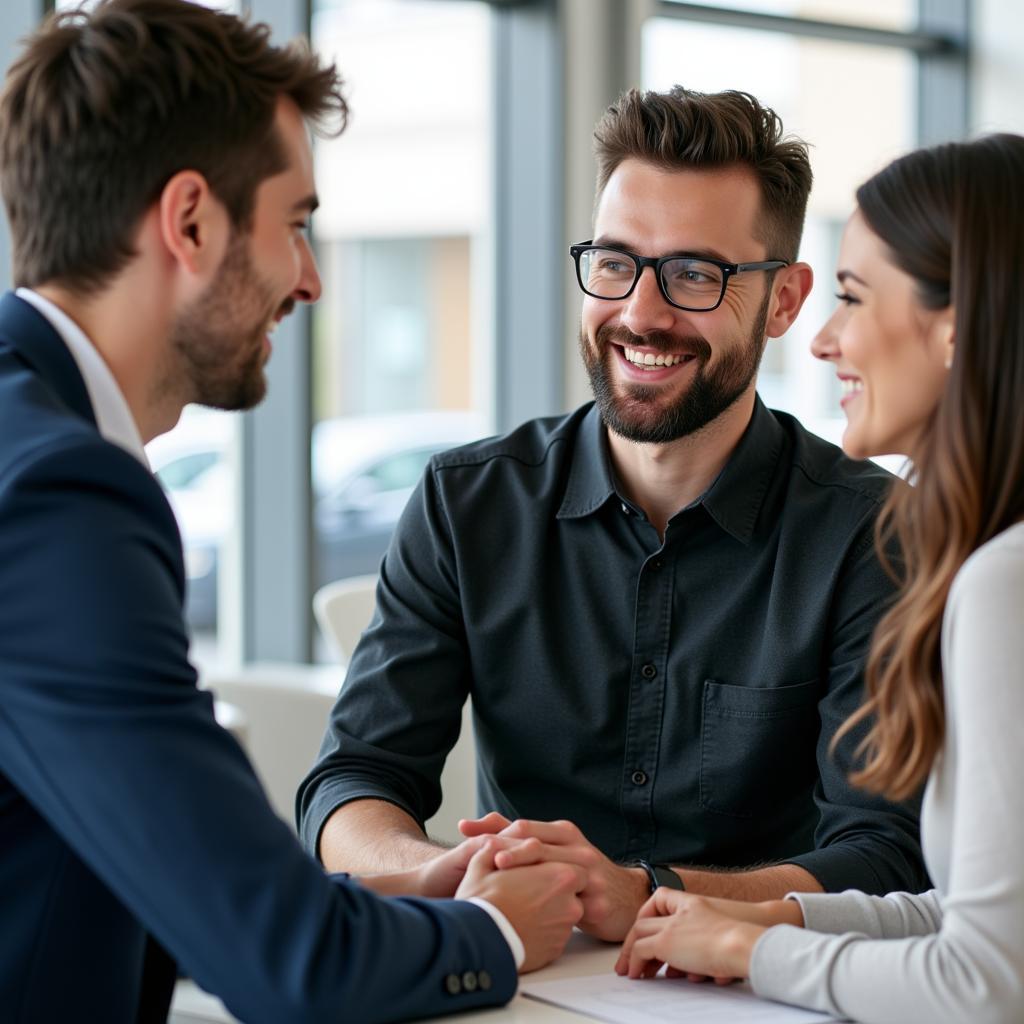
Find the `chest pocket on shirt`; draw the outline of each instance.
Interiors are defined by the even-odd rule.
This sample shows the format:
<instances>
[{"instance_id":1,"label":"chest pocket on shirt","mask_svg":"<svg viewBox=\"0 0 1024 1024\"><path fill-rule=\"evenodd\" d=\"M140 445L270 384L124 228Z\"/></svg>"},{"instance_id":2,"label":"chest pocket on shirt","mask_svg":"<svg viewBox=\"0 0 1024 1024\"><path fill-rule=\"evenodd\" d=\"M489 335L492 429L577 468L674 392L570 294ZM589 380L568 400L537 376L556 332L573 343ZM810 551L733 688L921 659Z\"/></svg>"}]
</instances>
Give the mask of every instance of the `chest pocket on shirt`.
<instances>
[{"instance_id":1,"label":"chest pocket on shirt","mask_svg":"<svg viewBox=\"0 0 1024 1024\"><path fill-rule=\"evenodd\" d=\"M702 714L700 778L700 804L706 810L740 817L771 816L776 808L807 793L817 774L816 747L820 725L817 707L819 680L789 686L762 688L736 686L709 680L705 681Z\"/></svg>"}]
</instances>

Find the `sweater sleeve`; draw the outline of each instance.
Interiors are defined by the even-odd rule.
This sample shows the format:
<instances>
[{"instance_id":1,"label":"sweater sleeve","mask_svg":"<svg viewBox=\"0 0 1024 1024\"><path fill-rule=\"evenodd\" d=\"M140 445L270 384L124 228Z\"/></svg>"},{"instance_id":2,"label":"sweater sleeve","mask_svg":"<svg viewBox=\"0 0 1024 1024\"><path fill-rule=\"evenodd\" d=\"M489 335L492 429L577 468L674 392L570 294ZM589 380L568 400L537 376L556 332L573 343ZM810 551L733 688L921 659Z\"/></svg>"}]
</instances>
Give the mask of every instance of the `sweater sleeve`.
<instances>
[{"instance_id":1,"label":"sweater sleeve","mask_svg":"<svg viewBox=\"0 0 1024 1024\"><path fill-rule=\"evenodd\" d=\"M751 966L751 984L760 995L872 1024L925 1020L938 1024L969 1020L974 1024L1008 1024L1024 1019L1024 800L1019 782L1024 775L1024 748L1017 735L1024 712L1024 642L1020 610L1024 605L1024 527L1016 527L979 551L964 565L951 591L944 624L943 655L947 709L946 748L954 753L952 775L937 797L952 820L948 893L939 901L935 893L917 897L900 894L876 900L848 893L835 896L801 897L809 928L778 927L768 930L755 945Z\"/></svg>"}]
</instances>

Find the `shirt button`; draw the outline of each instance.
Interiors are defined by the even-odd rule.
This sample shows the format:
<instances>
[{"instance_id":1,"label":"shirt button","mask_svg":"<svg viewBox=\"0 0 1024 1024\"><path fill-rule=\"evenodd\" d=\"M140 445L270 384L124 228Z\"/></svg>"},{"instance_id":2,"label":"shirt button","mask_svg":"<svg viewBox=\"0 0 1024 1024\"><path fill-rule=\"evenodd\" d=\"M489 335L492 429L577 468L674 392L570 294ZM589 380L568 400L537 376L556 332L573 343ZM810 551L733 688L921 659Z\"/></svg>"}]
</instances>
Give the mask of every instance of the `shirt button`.
<instances>
[{"instance_id":1,"label":"shirt button","mask_svg":"<svg viewBox=\"0 0 1024 1024\"><path fill-rule=\"evenodd\" d=\"M448 974L445 979L445 990L451 995L458 995L462 990L462 983L457 974Z\"/></svg>"},{"instance_id":2,"label":"shirt button","mask_svg":"<svg viewBox=\"0 0 1024 1024\"><path fill-rule=\"evenodd\" d=\"M467 971L462 976L462 987L465 992L470 993L474 992L478 986L478 979L476 973L471 971Z\"/></svg>"},{"instance_id":3,"label":"shirt button","mask_svg":"<svg viewBox=\"0 0 1024 1024\"><path fill-rule=\"evenodd\" d=\"M657 667L652 663L645 663L641 669L641 673L644 678L649 680L654 679L657 675Z\"/></svg>"},{"instance_id":4,"label":"shirt button","mask_svg":"<svg viewBox=\"0 0 1024 1024\"><path fill-rule=\"evenodd\" d=\"M642 786L646 784L648 776L643 770L635 770L631 776L631 781L637 786Z\"/></svg>"},{"instance_id":5,"label":"shirt button","mask_svg":"<svg viewBox=\"0 0 1024 1024\"><path fill-rule=\"evenodd\" d=\"M477 974L477 980L478 986L482 991L486 991L490 989L492 984L492 978L486 970L480 970Z\"/></svg>"}]
</instances>

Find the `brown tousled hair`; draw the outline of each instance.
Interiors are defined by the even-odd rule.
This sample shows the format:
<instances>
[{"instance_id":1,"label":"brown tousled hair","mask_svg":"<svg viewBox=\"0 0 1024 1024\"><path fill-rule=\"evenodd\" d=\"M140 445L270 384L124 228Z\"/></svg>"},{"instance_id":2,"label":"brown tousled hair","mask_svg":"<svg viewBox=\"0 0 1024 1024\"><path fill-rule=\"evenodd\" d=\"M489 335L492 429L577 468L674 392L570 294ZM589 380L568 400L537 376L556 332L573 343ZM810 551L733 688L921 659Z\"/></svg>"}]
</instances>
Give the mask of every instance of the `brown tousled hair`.
<instances>
[{"instance_id":1,"label":"brown tousled hair","mask_svg":"<svg viewBox=\"0 0 1024 1024\"><path fill-rule=\"evenodd\" d=\"M11 229L15 284L29 287L52 281L80 294L103 287L134 255L132 239L140 219L172 176L185 168L202 174L238 229L248 228L258 183L288 166L286 155L273 125L278 98L290 97L311 124L325 134L341 133L348 113L335 66L324 67L303 43L280 48L269 44L269 28L186 0L103 0L90 12L75 9L53 15L27 40L26 49L9 69L0 102L0 183Z\"/></svg>"},{"instance_id":2,"label":"brown tousled hair","mask_svg":"<svg viewBox=\"0 0 1024 1024\"><path fill-rule=\"evenodd\" d=\"M618 164L631 157L667 170L704 169L744 166L752 171L760 185L762 214L758 237L768 249L768 257L793 262L797 257L812 180L806 144L797 138L784 137L781 119L749 93L734 91L706 94L676 86L666 93L627 91L605 112L594 133L598 168L597 191L598 200Z\"/></svg>"},{"instance_id":3,"label":"brown tousled hair","mask_svg":"<svg viewBox=\"0 0 1024 1024\"><path fill-rule=\"evenodd\" d=\"M916 151L892 163L858 189L857 200L865 221L886 245L894 264L915 279L919 301L925 308L940 309L953 303L955 353L946 389L912 453L915 486L896 486L882 509L877 528L878 547L884 562L901 584L897 599L877 627L867 665L867 701L841 728L840 735L867 718L872 723L857 752L867 755L864 767L850 777L855 784L898 800L912 796L924 782L945 738L945 718L940 642L944 608L955 574L974 550L1024 517L1024 432L1021 428L1021 408L1024 403L1024 304L1019 273L1020 254L1024 251L1024 218L1018 211L1024 183L1024 137L999 133L973 141ZM902 549L900 565L884 554L892 540Z\"/></svg>"}]
</instances>

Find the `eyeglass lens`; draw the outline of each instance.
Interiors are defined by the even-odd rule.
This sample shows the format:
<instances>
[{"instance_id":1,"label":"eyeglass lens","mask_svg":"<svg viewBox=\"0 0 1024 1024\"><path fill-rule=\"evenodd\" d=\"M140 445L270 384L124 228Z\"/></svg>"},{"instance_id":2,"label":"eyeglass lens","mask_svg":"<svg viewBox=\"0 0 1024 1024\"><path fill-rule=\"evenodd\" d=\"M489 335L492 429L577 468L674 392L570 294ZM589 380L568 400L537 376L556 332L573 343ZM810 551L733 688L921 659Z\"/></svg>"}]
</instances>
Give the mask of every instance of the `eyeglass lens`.
<instances>
[{"instance_id":1,"label":"eyeglass lens","mask_svg":"<svg viewBox=\"0 0 1024 1024\"><path fill-rule=\"evenodd\" d=\"M661 271L662 287L672 302L695 309L710 308L716 305L722 293L724 273L717 265L698 259L681 257L665 261ZM618 299L625 297L632 287L637 275L637 264L629 255L610 249L587 249L580 254L580 273L586 291L599 298Z\"/></svg>"}]
</instances>

